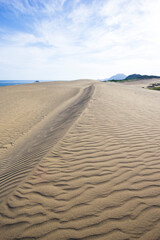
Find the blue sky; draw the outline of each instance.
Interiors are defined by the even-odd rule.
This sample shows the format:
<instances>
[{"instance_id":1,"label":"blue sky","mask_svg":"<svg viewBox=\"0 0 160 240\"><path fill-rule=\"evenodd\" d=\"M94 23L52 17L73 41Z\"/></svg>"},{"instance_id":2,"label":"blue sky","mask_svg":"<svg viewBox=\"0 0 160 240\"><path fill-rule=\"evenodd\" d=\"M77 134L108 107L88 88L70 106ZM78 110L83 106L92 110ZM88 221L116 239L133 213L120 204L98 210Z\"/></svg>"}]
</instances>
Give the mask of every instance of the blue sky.
<instances>
[{"instance_id":1,"label":"blue sky","mask_svg":"<svg viewBox=\"0 0 160 240\"><path fill-rule=\"evenodd\" d=\"M159 25L160 19L160 0L59 0L0 0L0 80L7 80L13 79L22 80L69 80L81 78L90 78L97 79L109 77L117 73L121 73L130 74L134 73L147 74L155 74L160 75L160 29Z\"/></svg>"}]
</instances>

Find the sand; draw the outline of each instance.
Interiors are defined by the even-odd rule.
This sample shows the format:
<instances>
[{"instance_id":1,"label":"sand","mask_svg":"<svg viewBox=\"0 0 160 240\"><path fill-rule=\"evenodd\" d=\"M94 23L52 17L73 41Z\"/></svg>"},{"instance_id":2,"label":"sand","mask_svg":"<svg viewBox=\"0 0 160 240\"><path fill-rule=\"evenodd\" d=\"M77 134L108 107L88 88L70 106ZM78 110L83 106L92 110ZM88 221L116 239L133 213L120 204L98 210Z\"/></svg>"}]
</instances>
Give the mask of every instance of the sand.
<instances>
[{"instance_id":1,"label":"sand","mask_svg":"<svg viewBox=\"0 0 160 240\"><path fill-rule=\"evenodd\" d=\"M1 138L0 167L0 240L15 239L68 240L83 239L128 240L136 239L147 240L160 240L160 106L160 92L149 90L143 87L144 82L126 84L112 83L104 83L87 80L82 81L47 83L41 83L0 88L0 134ZM151 81L147 80L148 86Z\"/></svg>"}]
</instances>

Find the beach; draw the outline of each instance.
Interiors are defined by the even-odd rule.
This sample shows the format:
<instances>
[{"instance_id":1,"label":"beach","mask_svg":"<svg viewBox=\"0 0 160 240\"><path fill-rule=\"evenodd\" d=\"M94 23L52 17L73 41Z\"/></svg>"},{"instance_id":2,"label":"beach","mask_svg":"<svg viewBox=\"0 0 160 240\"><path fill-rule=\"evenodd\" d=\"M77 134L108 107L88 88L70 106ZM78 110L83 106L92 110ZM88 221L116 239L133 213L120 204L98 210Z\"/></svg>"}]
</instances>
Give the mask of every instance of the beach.
<instances>
[{"instance_id":1,"label":"beach","mask_svg":"<svg viewBox=\"0 0 160 240\"><path fill-rule=\"evenodd\" d=\"M35 239L46 240L70 240L83 239L88 240L92 239L105 240L160 240L160 106L160 92L148 89L145 87L156 80L137 81L128 83L101 82L88 79L64 82L48 82L4 87L0 89L0 214L0 240L19 239L30 240Z\"/></svg>"}]
</instances>

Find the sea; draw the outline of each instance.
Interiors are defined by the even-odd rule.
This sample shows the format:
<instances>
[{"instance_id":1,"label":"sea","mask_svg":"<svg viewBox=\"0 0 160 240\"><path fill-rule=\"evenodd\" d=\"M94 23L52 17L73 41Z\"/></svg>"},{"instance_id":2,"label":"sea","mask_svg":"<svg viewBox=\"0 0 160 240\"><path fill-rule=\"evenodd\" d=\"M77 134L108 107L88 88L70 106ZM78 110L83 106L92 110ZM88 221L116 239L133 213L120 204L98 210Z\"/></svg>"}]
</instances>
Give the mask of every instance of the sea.
<instances>
[{"instance_id":1,"label":"sea","mask_svg":"<svg viewBox=\"0 0 160 240\"><path fill-rule=\"evenodd\" d=\"M0 87L2 87L12 85L27 84L36 82L33 80L0 80Z\"/></svg>"}]
</instances>

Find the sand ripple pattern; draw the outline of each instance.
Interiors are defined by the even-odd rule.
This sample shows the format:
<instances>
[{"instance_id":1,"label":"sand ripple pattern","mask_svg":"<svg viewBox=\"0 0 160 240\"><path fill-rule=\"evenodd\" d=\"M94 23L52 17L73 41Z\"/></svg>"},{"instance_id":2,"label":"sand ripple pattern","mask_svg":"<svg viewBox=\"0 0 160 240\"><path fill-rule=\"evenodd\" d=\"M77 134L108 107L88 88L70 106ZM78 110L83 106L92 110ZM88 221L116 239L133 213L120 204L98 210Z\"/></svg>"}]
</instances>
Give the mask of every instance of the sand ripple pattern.
<instances>
[{"instance_id":1,"label":"sand ripple pattern","mask_svg":"<svg viewBox=\"0 0 160 240\"><path fill-rule=\"evenodd\" d=\"M0 208L1 236L5 239L20 239L29 240L33 239L48 240L74 240L78 239L131 240L137 239L146 240L156 240L160 239L160 126L160 110L158 106L160 95L146 90L128 86L109 84L95 84L95 91L92 98L83 112L65 135L52 149L34 169L26 181L20 185L14 193L4 201Z\"/></svg>"},{"instance_id":2,"label":"sand ripple pattern","mask_svg":"<svg viewBox=\"0 0 160 240\"><path fill-rule=\"evenodd\" d=\"M57 142L66 132L75 120L79 115L85 106L92 94L93 90L93 86L91 85L83 90L79 97L66 108L59 112L55 119L54 114L49 117L42 126L41 126L28 136L15 148L4 158L0 166L0 200L2 201L4 197L8 195L24 178L47 153Z\"/></svg>"}]
</instances>

